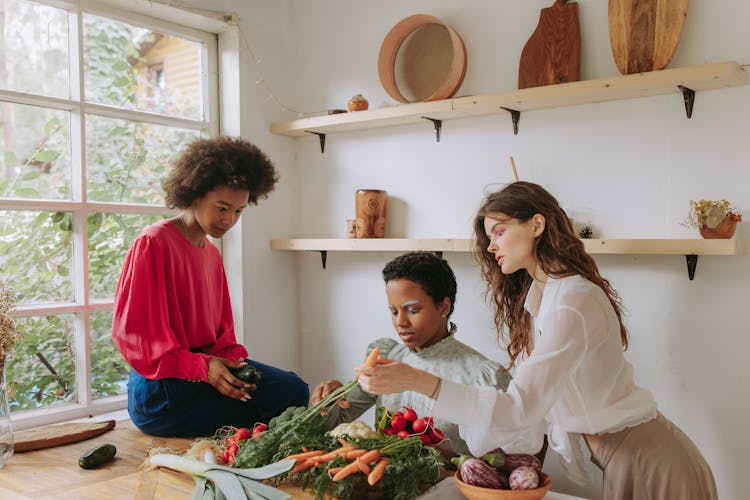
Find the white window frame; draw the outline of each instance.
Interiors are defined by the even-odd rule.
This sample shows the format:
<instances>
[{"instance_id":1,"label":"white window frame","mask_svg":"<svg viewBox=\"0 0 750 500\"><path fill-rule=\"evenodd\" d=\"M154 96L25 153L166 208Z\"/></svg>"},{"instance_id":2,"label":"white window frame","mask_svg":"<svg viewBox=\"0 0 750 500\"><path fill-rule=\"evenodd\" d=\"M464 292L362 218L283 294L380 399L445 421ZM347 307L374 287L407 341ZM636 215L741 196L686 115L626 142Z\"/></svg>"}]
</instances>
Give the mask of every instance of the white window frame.
<instances>
[{"instance_id":1,"label":"white window frame","mask_svg":"<svg viewBox=\"0 0 750 500\"><path fill-rule=\"evenodd\" d=\"M112 309L112 300L90 300L88 290L87 218L90 213L103 212L169 215L175 213L164 207L136 204L90 203L86 200L85 131L85 115L90 114L119 118L159 125L175 126L199 131L204 136L214 136L220 134L239 135L240 122L239 111L232 106L224 112L218 108L225 102L239 103L239 37L236 29L228 24L229 16L197 14L146 0L120 0L80 1L33 0L69 11L71 100L0 90L1 99L14 103L41 106L68 111L71 116L71 161L76 174L76 164L81 164L80 174L72 178L72 196L70 201L0 200L0 209L44 210L71 212L74 220L73 249L74 302L22 306L17 309L19 317L72 313L75 319L76 371L77 403L20 412L13 415L14 429L20 429L119 410L127 407L127 394L93 400L91 393L91 367L89 361L89 316L92 312ZM202 75L204 106L204 117L199 120L168 117L154 113L83 102L82 33L82 16L84 12L133 24L166 34L170 34L201 43L203 60L207 62ZM241 279L231 276L230 288L234 292L233 303L242 304ZM234 235L231 244L241 244L242 233ZM241 312L235 316L235 325L243 325ZM241 326L237 331L238 341L242 343ZM219 85L223 96L219 100Z\"/></svg>"}]
</instances>

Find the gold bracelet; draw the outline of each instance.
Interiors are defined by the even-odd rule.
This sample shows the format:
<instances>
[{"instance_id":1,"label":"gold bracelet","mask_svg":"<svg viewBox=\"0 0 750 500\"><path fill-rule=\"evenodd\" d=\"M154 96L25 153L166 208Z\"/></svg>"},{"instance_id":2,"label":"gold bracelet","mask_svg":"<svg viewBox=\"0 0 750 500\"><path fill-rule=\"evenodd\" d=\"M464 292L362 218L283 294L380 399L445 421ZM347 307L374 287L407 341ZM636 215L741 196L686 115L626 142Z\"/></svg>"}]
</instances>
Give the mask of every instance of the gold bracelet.
<instances>
[{"instance_id":1,"label":"gold bracelet","mask_svg":"<svg viewBox=\"0 0 750 500\"><path fill-rule=\"evenodd\" d=\"M438 376L437 381L435 387L432 392L428 397L432 399L434 399L440 388L442 383L442 379L439 377Z\"/></svg>"}]
</instances>

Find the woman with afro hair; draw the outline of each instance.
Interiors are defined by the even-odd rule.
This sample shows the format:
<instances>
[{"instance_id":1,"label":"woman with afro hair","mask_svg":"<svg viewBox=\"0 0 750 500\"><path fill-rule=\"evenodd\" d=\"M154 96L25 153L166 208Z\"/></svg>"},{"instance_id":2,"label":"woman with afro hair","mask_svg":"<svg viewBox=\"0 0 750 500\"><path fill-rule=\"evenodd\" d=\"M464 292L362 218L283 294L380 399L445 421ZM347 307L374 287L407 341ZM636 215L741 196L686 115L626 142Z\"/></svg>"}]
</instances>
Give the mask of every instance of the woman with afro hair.
<instances>
[{"instance_id":1,"label":"woman with afro hair","mask_svg":"<svg viewBox=\"0 0 750 500\"><path fill-rule=\"evenodd\" d=\"M219 250L205 237L221 238L236 223L248 205L254 205L272 191L278 179L273 163L258 147L244 140L226 137L193 140L175 164L164 184L167 207L181 210L177 216L157 222L143 230L127 253L115 294L112 333L115 344L131 368L128 386L128 410L133 422L142 432L159 436L187 436L213 433L222 426L248 427L257 422L266 422L289 406L306 406L309 395L308 385L295 374L248 359L248 352L236 339L225 271ZM256 387L237 378L229 371L252 363L262 374Z\"/></svg>"}]
</instances>

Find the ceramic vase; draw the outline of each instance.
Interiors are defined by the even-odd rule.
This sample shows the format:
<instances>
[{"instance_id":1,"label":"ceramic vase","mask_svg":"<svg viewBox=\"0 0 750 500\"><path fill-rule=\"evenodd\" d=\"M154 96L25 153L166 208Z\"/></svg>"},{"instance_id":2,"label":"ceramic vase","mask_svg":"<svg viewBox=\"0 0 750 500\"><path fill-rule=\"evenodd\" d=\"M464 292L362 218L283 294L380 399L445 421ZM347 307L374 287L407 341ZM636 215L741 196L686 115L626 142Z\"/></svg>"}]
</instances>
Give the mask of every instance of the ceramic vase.
<instances>
[{"instance_id":1,"label":"ceramic vase","mask_svg":"<svg viewBox=\"0 0 750 500\"><path fill-rule=\"evenodd\" d=\"M382 190L361 189L356 192L355 204L356 212L356 238L384 238L385 232L387 209L387 192Z\"/></svg>"},{"instance_id":2,"label":"ceramic vase","mask_svg":"<svg viewBox=\"0 0 750 500\"><path fill-rule=\"evenodd\" d=\"M14 442L9 403L8 399L6 382L5 377L5 366L4 361L0 361L0 469L4 466L13 454L14 448Z\"/></svg>"},{"instance_id":3,"label":"ceramic vase","mask_svg":"<svg viewBox=\"0 0 750 500\"><path fill-rule=\"evenodd\" d=\"M699 232L704 239L727 239L732 238L735 233L737 222L728 215L714 228L709 228L706 226L699 226Z\"/></svg>"}]
</instances>

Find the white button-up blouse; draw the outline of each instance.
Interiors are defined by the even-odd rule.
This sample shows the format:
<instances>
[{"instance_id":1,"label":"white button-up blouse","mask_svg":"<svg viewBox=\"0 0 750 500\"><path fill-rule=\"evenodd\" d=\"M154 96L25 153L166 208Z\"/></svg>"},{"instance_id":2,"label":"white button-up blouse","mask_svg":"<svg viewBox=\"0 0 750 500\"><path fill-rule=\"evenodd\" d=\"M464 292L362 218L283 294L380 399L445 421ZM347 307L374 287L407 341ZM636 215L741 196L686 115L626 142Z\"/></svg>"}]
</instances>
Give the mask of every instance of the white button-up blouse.
<instances>
[{"instance_id":1,"label":"white button-up blouse","mask_svg":"<svg viewBox=\"0 0 750 500\"><path fill-rule=\"evenodd\" d=\"M534 281L526 298L525 307L533 317L534 346L530 355L522 353L517 360L515 375L506 393L489 387L469 387L445 380L432 410L434 416L459 424L460 434L476 457L500 446L507 452L536 454L541 447L544 433L548 433L549 445L563 457L562 463L573 481L586 483L581 433L592 434L613 432L645 422L656 416L656 404L650 392L634 384L631 364L624 359L617 316L605 293L593 283L577 275L561 278L548 277L546 285Z\"/></svg>"}]
</instances>

